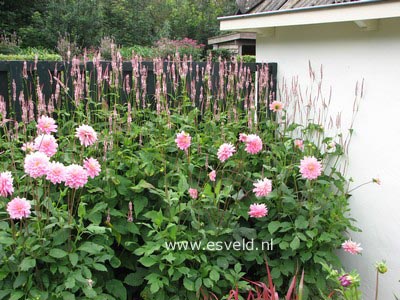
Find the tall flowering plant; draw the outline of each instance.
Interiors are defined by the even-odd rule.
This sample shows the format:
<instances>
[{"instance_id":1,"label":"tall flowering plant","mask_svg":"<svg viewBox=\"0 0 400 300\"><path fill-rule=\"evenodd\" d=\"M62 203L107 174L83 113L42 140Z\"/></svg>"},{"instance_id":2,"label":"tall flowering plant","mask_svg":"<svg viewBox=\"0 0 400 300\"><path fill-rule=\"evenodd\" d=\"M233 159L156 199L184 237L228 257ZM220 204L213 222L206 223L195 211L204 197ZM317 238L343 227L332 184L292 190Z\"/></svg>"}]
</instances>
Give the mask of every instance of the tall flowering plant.
<instances>
[{"instance_id":1,"label":"tall flowering plant","mask_svg":"<svg viewBox=\"0 0 400 300\"><path fill-rule=\"evenodd\" d=\"M98 280L93 272L107 270L104 263L112 258L113 250L104 244L95 243L93 238L101 232L105 232L106 228L92 224L88 228L84 222L86 207L90 202L89 197L83 197L86 189L90 189L91 181L101 173L101 165L98 159L91 156L99 153L95 144L99 141L96 132L90 125L81 125L65 136L58 131L58 124L53 118L43 115L37 119L35 127L28 128L22 136L2 135L2 141L11 144L10 152L5 154L9 160L4 160L0 176L1 207L6 209L0 213L0 224L2 229L0 241L0 248L2 283L1 282L2 297L40 299L73 297L81 294L90 299L97 295L106 297L105 288L95 286ZM64 126L63 134L67 131ZM5 130L7 124L3 124Z\"/></svg>"},{"instance_id":2,"label":"tall flowering plant","mask_svg":"<svg viewBox=\"0 0 400 300\"><path fill-rule=\"evenodd\" d=\"M1 211L0 253L2 258L0 289L15 297L81 299L193 299L225 295L234 287L238 293L251 289L265 273L261 266L267 260L272 270L269 279L274 280L274 290L280 295L300 268L304 268L304 297L315 297L328 285L319 263L341 265L334 252L345 240L345 232L355 228L347 217L349 193L341 159L347 151L348 139L336 131L340 129L340 120L334 125L322 98L321 82L313 82L318 88L318 96L306 95L310 102L305 103L295 83L290 89L283 85L278 101L269 86L268 66L260 66L256 90L250 69L235 60L230 65L220 59L216 78L210 59L195 70L188 57L169 59L165 69L158 59L153 62L156 91L152 103L147 94L147 70L139 57L132 55L132 76L123 76L121 56L113 50L111 63L103 63L99 54L93 58L94 72L86 70L87 56L81 65L76 57L66 65L66 73L54 75L55 92L45 102L39 83L36 87L37 107L31 111L30 96L19 99L23 117L20 123L9 121L10 112L2 113L2 130L0 183ZM53 114L57 116L57 121L50 119Z\"/></svg>"}]
</instances>

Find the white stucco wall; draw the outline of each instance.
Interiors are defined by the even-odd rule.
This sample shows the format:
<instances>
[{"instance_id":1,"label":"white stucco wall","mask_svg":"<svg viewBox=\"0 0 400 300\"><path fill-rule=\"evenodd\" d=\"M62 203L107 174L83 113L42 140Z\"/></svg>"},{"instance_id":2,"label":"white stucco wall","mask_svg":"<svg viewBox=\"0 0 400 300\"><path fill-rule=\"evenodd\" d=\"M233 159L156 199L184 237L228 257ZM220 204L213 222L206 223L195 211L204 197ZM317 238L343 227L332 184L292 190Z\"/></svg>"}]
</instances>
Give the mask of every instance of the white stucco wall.
<instances>
[{"instance_id":1,"label":"white stucco wall","mask_svg":"<svg viewBox=\"0 0 400 300\"><path fill-rule=\"evenodd\" d=\"M400 19L380 20L378 31L363 32L353 23L342 23L284 27L276 28L274 37L257 34L257 62L278 62L278 80L298 75L300 80L308 81L308 60L317 70L321 64L324 70L324 84L333 88L332 109L342 109L345 116L351 115L355 82L365 78L365 92L355 124L355 133L350 148L349 158L350 162L348 173L354 180L353 187L375 177L381 178L382 185L368 185L354 192L351 201L352 216L358 220L358 225L364 232L352 234L353 240L360 242L364 248L363 255L355 257L345 253L342 257L347 269L357 268L362 276L363 300L374 299L375 283L375 274L374 265L377 260L385 259L389 267L389 272L380 278L380 299L385 300L394 299L393 293L400 297L400 120Z\"/></svg>"}]
</instances>

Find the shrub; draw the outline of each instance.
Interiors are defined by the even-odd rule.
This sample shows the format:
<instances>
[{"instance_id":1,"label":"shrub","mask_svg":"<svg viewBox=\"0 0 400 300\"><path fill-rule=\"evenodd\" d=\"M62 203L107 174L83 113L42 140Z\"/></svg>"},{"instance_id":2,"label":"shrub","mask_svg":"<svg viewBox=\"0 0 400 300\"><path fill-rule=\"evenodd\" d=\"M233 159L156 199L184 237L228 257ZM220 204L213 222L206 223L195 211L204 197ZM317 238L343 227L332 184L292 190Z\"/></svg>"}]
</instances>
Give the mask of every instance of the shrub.
<instances>
[{"instance_id":1,"label":"shrub","mask_svg":"<svg viewBox=\"0 0 400 300\"><path fill-rule=\"evenodd\" d=\"M191 56L193 61L197 61L201 60L203 53L203 49L204 45L198 44L196 40L188 39L190 38L185 38L181 40L171 40L167 38L163 38L155 43L155 46L158 56L165 58L169 57L174 57L177 52L182 56L186 55L187 57Z\"/></svg>"},{"instance_id":2,"label":"shrub","mask_svg":"<svg viewBox=\"0 0 400 300\"><path fill-rule=\"evenodd\" d=\"M250 283L242 278L261 282L266 275L262 267L266 259L272 268L271 276L280 294L288 288L292 275L304 268L304 295L314 298L327 286L321 263L340 265L334 251L342 245L347 230L355 229L347 215L349 211L347 180L339 167L352 133L347 138L334 127L324 102L321 82L313 79L312 84L317 86L318 95L310 95L311 103L304 103L296 85L282 91L280 101L275 100L269 86L268 67L260 66L257 107L255 103L253 76L243 64L220 62L217 82L210 82L214 71L209 61L203 71L201 94L194 93L193 84L198 78L186 76L192 65L186 61L169 62L169 74L163 74L163 68L156 67L160 60L154 60L157 91L153 99L146 97L146 69L133 57L133 78L129 90L120 69L104 69L98 61L93 61L98 75L94 77L74 60L72 68L56 77L61 101L54 102L53 111L38 98L41 113L55 114L58 125L59 152L55 156L67 164L82 163L84 157L92 156L103 159L101 174L79 189L72 189L63 184L53 187L45 178L32 179L24 174L22 144L36 137L35 123L2 123L0 150L4 171L11 171L16 182L14 194L27 196L34 206L31 217L20 221L9 220L5 211L11 197L3 197L0 207L3 216L1 238L0 290L17 293L21 297L66 298L123 299L141 294L143 299L196 299L201 295L225 295L233 288L246 292ZM74 132L78 124L92 124L98 134L98 143L91 147L80 147ZM95 92L86 92L83 77L88 86L96 86ZM67 88L67 82L73 82L72 91ZM167 75L172 77L171 82L164 81ZM252 249L243 248L248 244L254 245ZM120 62L114 61L110 64L118 66Z\"/></svg>"},{"instance_id":3,"label":"shrub","mask_svg":"<svg viewBox=\"0 0 400 300\"><path fill-rule=\"evenodd\" d=\"M60 35L57 41L56 49L58 54L61 56L63 60L68 61L73 57L80 54L80 50L76 42L75 41L71 41L70 36L66 33L64 37Z\"/></svg>"},{"instance_id":4,"label":"shrub","mask_svg":"<svg viewBox=\"0 0 400 300\"><path fill-rule=\"evenodd\" d=\"M7 55L14 54L18 54L20 50L19 45L19 40L15 33L14 34L10 36L6 36L5 34L0 34L0 54Z\"/></svg>"}]
</instances>

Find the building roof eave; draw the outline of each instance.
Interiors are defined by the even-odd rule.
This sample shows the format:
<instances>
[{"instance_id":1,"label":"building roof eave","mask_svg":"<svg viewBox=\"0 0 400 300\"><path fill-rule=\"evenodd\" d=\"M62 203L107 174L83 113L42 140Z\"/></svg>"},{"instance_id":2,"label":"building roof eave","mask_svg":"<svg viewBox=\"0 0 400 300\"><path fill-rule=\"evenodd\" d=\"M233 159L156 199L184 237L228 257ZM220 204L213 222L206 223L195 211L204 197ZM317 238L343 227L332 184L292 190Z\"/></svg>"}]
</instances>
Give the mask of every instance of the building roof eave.
<instances>
[{"instance_id":1,"label":"building roof eave","mask_svg":"<svg viewBox=\"0 0 400 300\"><path fill-rule=\"evenodd\" d=\"M314 24L368 20L373 20L387 18L400 17L400 2L391 0L382 1L380 0L364 0L366 1L344 3L302 8L249 14L233 16L227 16L218 18L220 21L220 30L257 31L262 28L267 28L285 26L307 25Z\"/></svg>"}]
</instances>

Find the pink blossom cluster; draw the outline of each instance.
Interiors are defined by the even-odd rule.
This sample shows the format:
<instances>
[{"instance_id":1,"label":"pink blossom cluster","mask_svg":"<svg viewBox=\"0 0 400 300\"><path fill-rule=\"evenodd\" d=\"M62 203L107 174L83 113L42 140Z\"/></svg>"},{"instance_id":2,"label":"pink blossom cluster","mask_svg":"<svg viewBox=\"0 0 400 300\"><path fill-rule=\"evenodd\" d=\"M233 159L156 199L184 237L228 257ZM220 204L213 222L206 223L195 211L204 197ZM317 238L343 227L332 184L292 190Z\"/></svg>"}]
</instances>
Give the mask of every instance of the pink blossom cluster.
<instances>
[{"instance_id":1,"label":"pink blossom cluster","mask_svg":"<svg viewBox=\"0 0 400 300\"><path fill-rule=\"evenodd\" d=\"M261 179L263 180L260 179L253 183L254 188L253 191L255 193L256 197L263 197L268 195L272 190L272 181L266 178Z\"/></svg>"},{"instance_id":2,"label":"pink blossom cluster","mask_svg":"<svg viewBox=\"0 0 400 300\"><path fill-rule=\"evenodd\" d=\"M257 135L253 134L248 135L243 133L240 133L239 137L239 141L244 142L246 145L245 151L250 154L255 154L259 153L262 149L263 146L261 138Z\"/></svg>"},{"instance_id":3,"label":"pink blossom cluster","mask_svg":"<svg viewBox=\"0 0 400 300\"><path fill-rule=\"evenodd\" d=\"M28 142L23 145L22 150L27 153L24 160L24 172L33 178L39 178L45 176L45 179L54 184L65 184L65 186L75 189L83 187L88 181L88 177L93 178L99 175L101 171L101 166L97 159L90 157L85 159L82 166L77 164L72 164L66 167L63 163L56 161L49 161L57 152L58 145L55 137L51 134L57 132L57 126L54 119L46 116L43 116L38 119L37 128L39 134L34 140L34 142ZM7 211L12 219L20 219L29 217L31 206L29 201L24 198L15 197L7 205ZM93 144L97 139L97 134L92 127L85 125L81 125L76 129L76 134L82 145L86 147ZM10 172L0 172L0 196L5 197L12 195L14 191L13 182L13 178Z\"/></svg>"},{"instance_id":4,"label":"pink blossom cluster","mask_svg":"<svg viewBox=\"0 0 400 300\"><path fill-rule=\"evenodd\" d=\"M13 184L13 180L11 172L4 172L0 173L0 196L5 197L6 197L13 194L14 190Z\"/></svg>"},{"instance_id":5,"label":"pink blossom cluster","mask_svg":"<svg viewBox=\"0 0 400 300\"><path fill-rule=\"evenodd\" d=\"M44 176L48 180L54 184L59 184L64 183L68 187L77 189L84 186L88 182L88 177L93 178L97 176L101 171L101 167L98 161L91 157L84 160L83 167L75 164L67 166L59 162L54 161L50 162L50 158L56 154L58 146L55 137L50 134L57 131L57 126L55 120L47 116L43 116L39 118L37 127L40 134L34 141L33 146L28 143L22 148L26 150L32 150L25 156L24 167L25 173L34 178L38 178ZM91 126L85 125L81 125L76 130L76 136L82 145L86 147L93 144L97 141L97 134Z\"/></svg>"},{"instance_id":6,"label":"pink blossom cluster","mask_svg":"<svg viewBox=\"0 0 400 300\"><path fill-rule=\"evenodd\" d=\"M342 248L345 252L346 252L350 253L354 255L359 254L361 254L362 249L360 243L357 243L351 240L347 240L341 244Z\"/></svg>"},{"instance_id":7,"label":"pink blossom cluster","mask_svg":"<svg viewBox=\"0 0 400 300\"><path fill-rule=\"evenodd\" d=\"M186 150L190 147L191 143L191 136L183 131L181 131L181 132L177 134L175 141L177 145L178 148L182 150Z\"/></svg>"},{"instance_id":8,"label":"pink blossom cluster","mask_svg":"<svg viewBox=\"0 0 400 300\"><path fill-rule=\"evenodd\" d=\"M306 156L300 161L300 172L303 178L306 179L313 180L317 178L321 175L322 171L322 164L313 156L310 157Z\"/></svg>"},{"instance_id":9,"label":"pink blossom cluster","mask_svg":"<svg viewBox=\"0 0 400 300\"><path fill-rule=\"evenodd\" d=\"M251 204L249 208L249 212L248 213L250 217L256 218L260 218L265 216L268 214L268 210L265 204L258 204L254 203L256 204Z\"/></svg>"}]
</instances>

